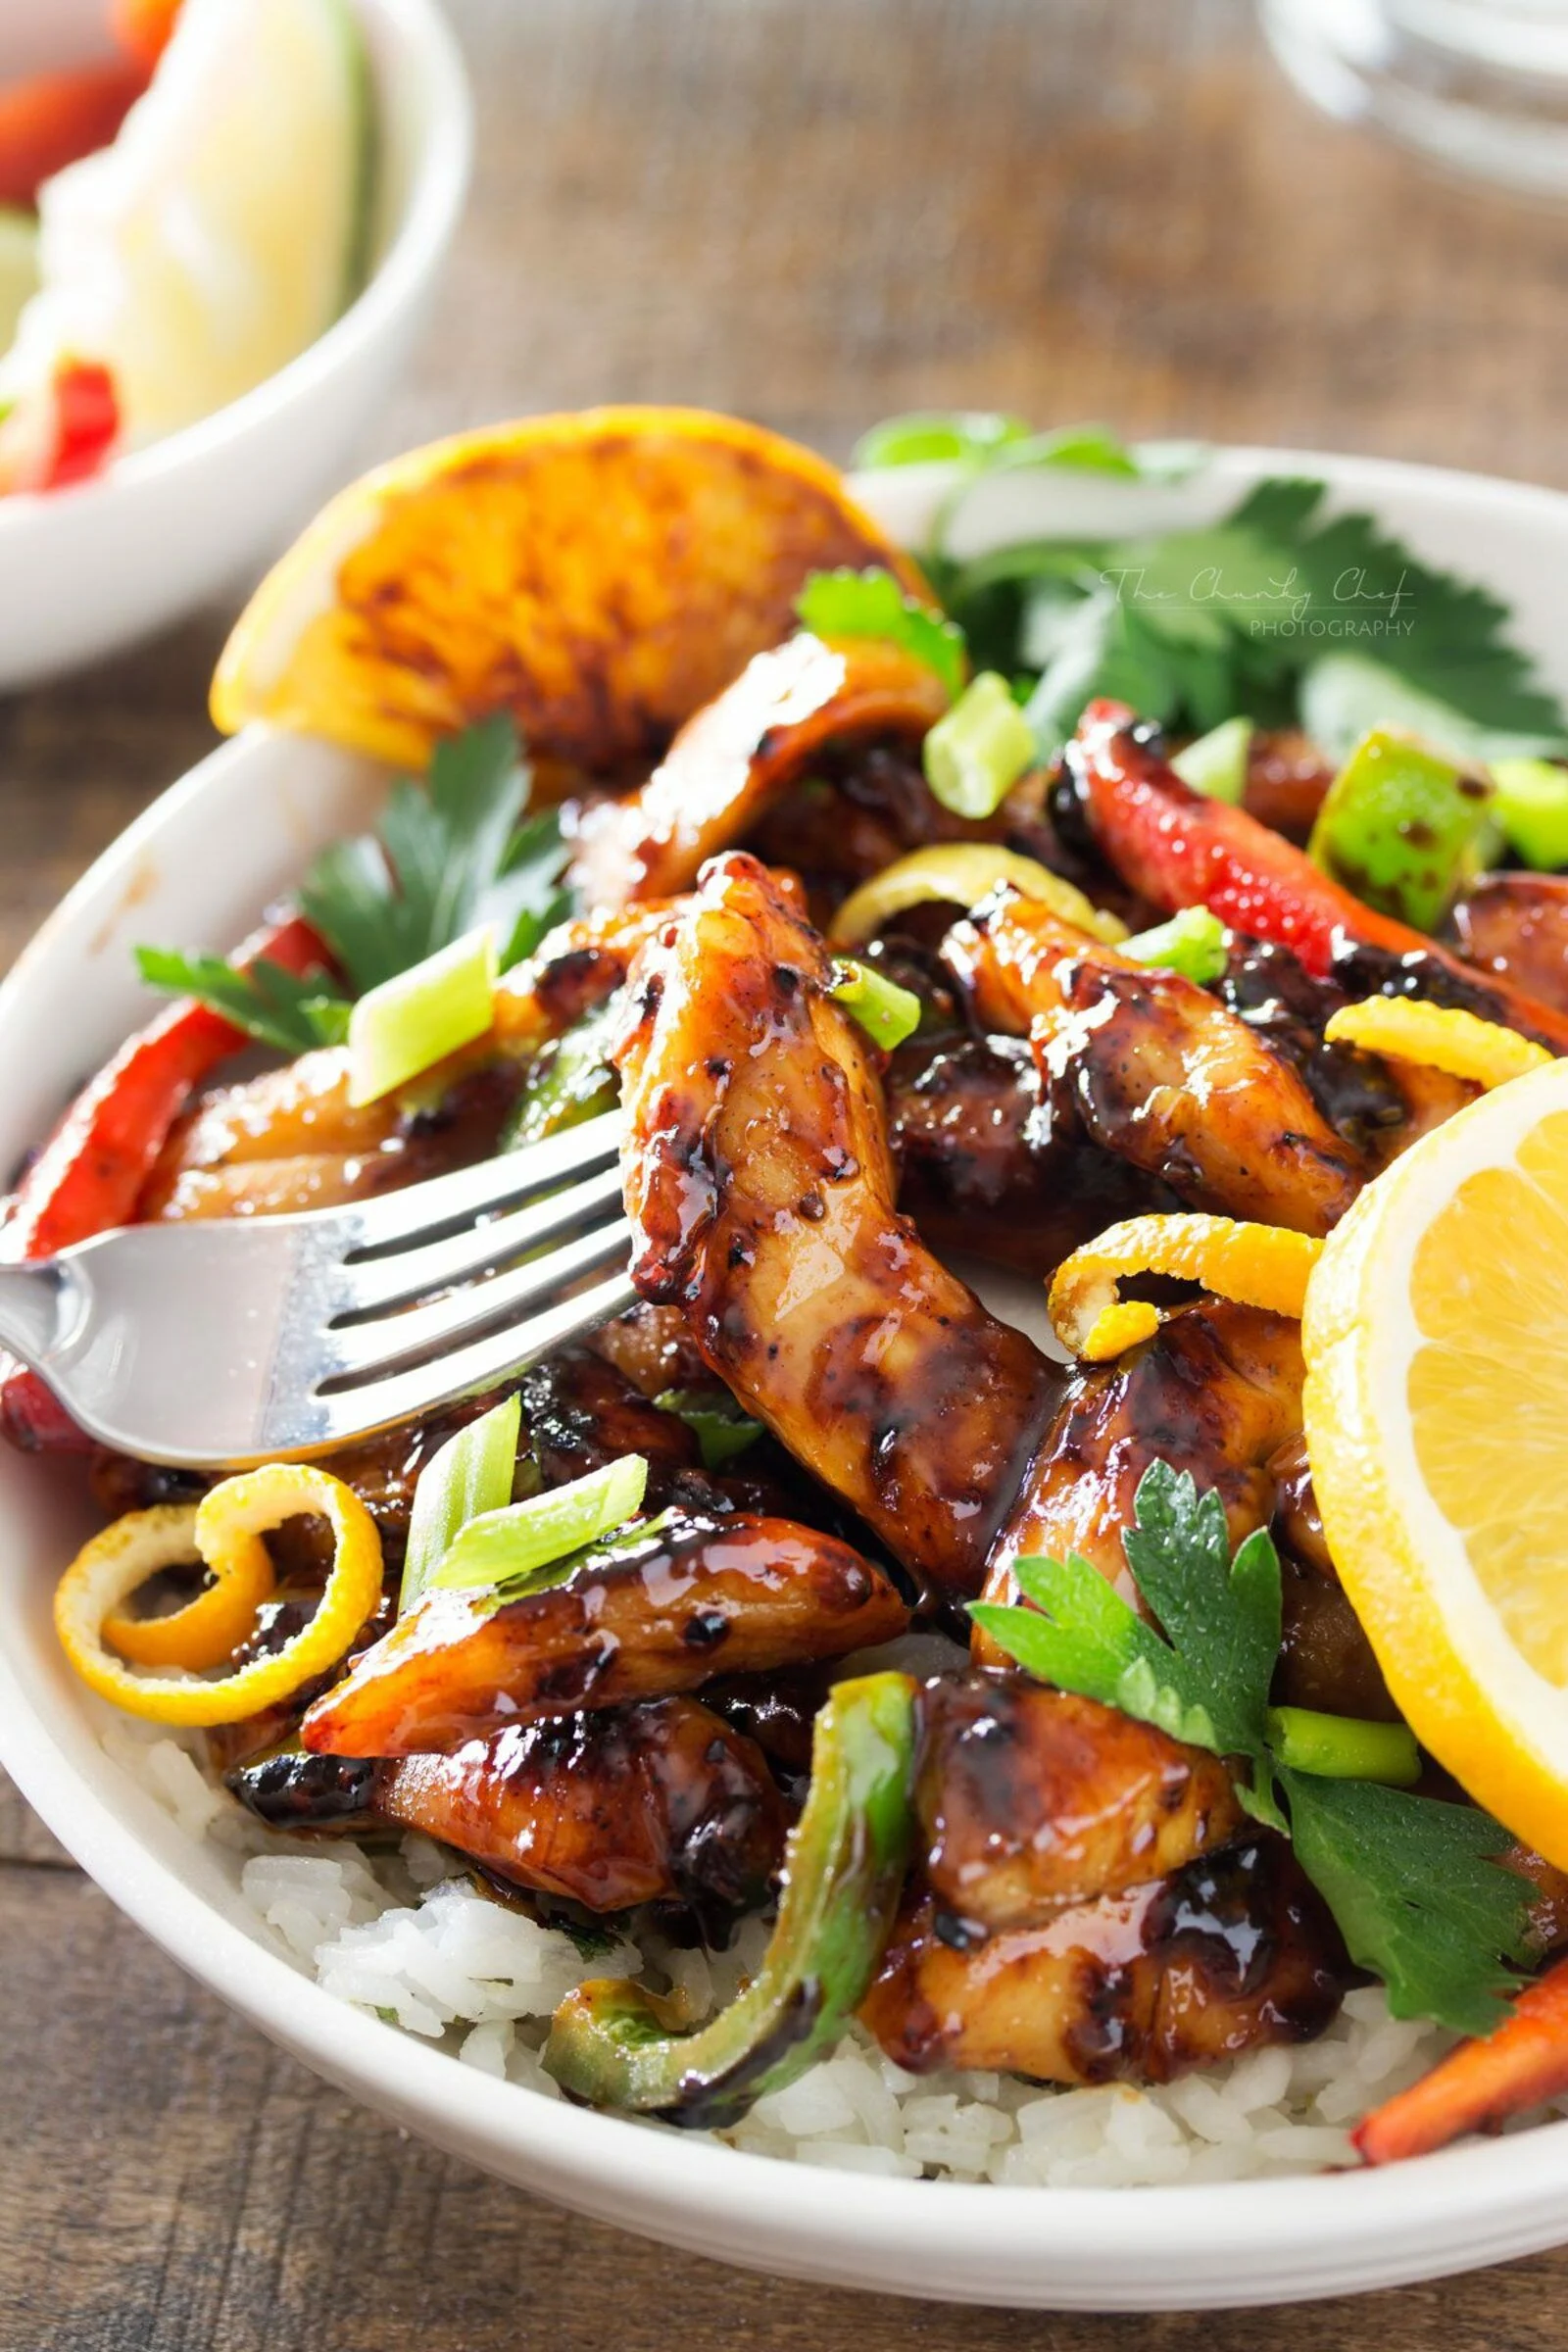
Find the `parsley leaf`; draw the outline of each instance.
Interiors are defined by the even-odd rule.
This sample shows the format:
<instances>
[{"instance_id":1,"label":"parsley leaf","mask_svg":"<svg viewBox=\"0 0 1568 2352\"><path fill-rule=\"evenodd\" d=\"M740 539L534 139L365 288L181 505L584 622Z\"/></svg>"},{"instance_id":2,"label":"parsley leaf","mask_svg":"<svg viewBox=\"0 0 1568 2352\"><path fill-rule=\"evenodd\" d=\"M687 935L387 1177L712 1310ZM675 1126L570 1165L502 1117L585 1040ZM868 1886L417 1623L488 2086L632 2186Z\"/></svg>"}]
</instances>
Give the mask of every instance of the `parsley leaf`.
<instances>
[{"instance_id":1,"label":"parsley leaf","mask_svg":"<svg viewBox=\"0 0 1568 2352\"><path fill-rule=\"evenodd\" d=\"M972 1603L970 1614L1027 1672L1157 1726L1174 1738L1248 1761L1250 1785L1237 1792L1252 1817L1291 1836L1303 1868L1322 1894L1355 1962L1383 1979L1396 2016L1428 2017L1465 2034L1490 2034L1532 1949L1529 1882L1497 1865L1511 1839L1500 1824L1471 1805L1440 1802L1367 1781L1321 1777L1280 1765L1271 1751L1268 1692L1282 1634L1278 1555L1261 1530L1231 1554L1224 1508L1216 1492L1198 1494L1192 1477L1158 1461L1142 1478L1123 1544L1130 1570L1164 1632L1150 1626L1085 1560L1021 1559L1013 1572L1030 1608Z\"/></svg>"},{"instance_id":2,"label":"parsley leaf","mask_svg":"<svg viewBox=\"0 0 1568 2352\"><path fill-rule=\"evenodd\" d=\"M963 485L945 510L927 565L982 665L1039 673L1030 710L1046 758L1070 734L1085 703L1101 694L1125 700L1151 717L1203 731L1240 712L1268 725L1299 720L1338 757L1374 723L1412 723L1457 750L1483 755L1555 750L1568 740L1568 717L1507 636L1508 611L1489 590L1428 565L1364 513L1321 517L1326 485L1305 478L1264 478L1217 524L1123 541L1041 540L957 562L945 542L977 475L1046 460L1043 445L1012 433L969 454ZM1148 452L1129 452L1147 479Z\"/></svg>"},{"instance_id":3,"label":"parsley leaf","mask_svg":"<svg viewBox=\"0 0 1568 2352\"><path fill-rule=\"evenodd\" d=\"M330 989L321 973L304 980L265 957L243 971L217 956L142 946L133 951L142 979L153 987L194 997L225 1017L257 1041L291 1056L324 1046L340 1044L346 1036L351 1005Z\"/></svg>"},{"instance_id":4,"label":"parsley leaf","mask_svg":"<svg viewBox=\"0 0 1568 2352\"><path fill-rule=\"evenodd\" d=\"M503 971L532 952L546 932L572 910L572 898L561 885L567 858L557 810L545 810L519 823L530 785L513 722L502 714L439 744L432 758L427 787L403 778L391 790L378 833L333 843L315 860L300 891L301 905L358 995L405 971L482 924L496 926ZM317 980L304 981L263 960L246 973L219 956L146 946L135 951L142 977L153 986L198 997L259 1041L288 1055L343 1041L351 1001Z\"/></svg>"},{"instance_id":5,"label":"parsley leaf","mask_svg":"<svg viewBox=\"0 0 1568 2352\"><path fill-rule=\"evenodd\" d=\"M1331 1909L1352 1959L1384 1980L1392 2012L1401 2018L1429 2017L1458 2033L1486 2036L1502 2021L1502 2003L1522 1980L1503 1960L1531 1961L1529 1883L1496 1863L1511 1839L1498 1823L1473 1806L1434 1801L1372 1783L1322 1779L1287 1770L1282 1776L1298 1856Z\"/></svg>"},{"instance_id":6,"label":"parsley leaf","mask_svg":"<svg viewBox=\"0 0 1568 2352\"><path fill-rule=\"evenodd\" d=\"M1156 1461L1141 1480L1135 1499L1135 1525L1122 1537L1129 1567L1166 1633L1155 1631L1082 1558L1019 1560L1013 1574L1035 1611L983 1603L970 1607L975 1620L1030 1672L1151 1723L1183 1741L1246 1757L1251 1765L1251 1787L1239 1791L1248 1810L1271 1828L1285 1826L1272 1792L1266 1717L1270 1683L1281 1641L1281 1582L1277 1556L1266 1533L1258 1530L1231 1556L1225 1511L1217 1492L1198 1494L1193 1476Z\"/></svg>"},{"instance_id":7,"label":"parsley leaf","mask_svg":"<svg viewBox=\"0 0 1568 2352\"><path fill-rule=\"evenodd\" d=\"M881 638L896 644L931 668L954 698L962 690L966 666L964 635L955 622L906 595L889 571L876 567L859 570L842 567L810 573L796 603L796 611L805 628L823 638Z\"/></svg>"}]
</instances>

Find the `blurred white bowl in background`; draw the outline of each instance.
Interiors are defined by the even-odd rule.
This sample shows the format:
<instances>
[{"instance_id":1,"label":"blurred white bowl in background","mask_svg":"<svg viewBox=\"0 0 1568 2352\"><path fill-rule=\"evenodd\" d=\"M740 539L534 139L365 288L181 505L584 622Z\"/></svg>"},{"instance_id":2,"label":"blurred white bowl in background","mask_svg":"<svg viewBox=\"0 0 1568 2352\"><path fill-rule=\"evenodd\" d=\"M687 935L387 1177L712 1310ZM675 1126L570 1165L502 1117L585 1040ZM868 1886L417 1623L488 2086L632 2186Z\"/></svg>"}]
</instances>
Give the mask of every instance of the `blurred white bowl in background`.
<instances>
[{"instance_id":1,"label":"blurred white bowl in background","mask_svg":"<svg viewBox=\"0 0 1568 2352\"><path fill-rule=\"evenodd\" d=\"M377 145L376 233L370 276L357 300L316 343L256 388L200 422L116 462L105 474L75 487L0 499L0 690L17 688L102 657L172 621L211 595L255 573L352 469L359 435L399 375L457 224L467 185L472 139L470 99L458 48L432 0L352 0L371 60ZM24 52L0 11L0 70L22 71ZM34 17L24 52L28 70L39 64ZM61 56L72 55L68 7L61 9Z\"/></svg>"}]
</instances>

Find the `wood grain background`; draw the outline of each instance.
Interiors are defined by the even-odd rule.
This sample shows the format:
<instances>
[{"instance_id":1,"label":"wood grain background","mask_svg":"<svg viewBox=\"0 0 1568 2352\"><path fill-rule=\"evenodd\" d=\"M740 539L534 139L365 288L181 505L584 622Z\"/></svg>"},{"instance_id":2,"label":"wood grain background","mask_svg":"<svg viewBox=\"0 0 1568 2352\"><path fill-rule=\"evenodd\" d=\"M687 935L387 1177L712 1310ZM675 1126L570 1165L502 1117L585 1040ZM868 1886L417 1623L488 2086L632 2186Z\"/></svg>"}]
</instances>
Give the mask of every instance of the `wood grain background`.
<instances>
[{"instance_id":1,"label":"wood grain background","mask_svg":"<svg viewBox=\"0 0 1568 2352\"><path fill-rule=\"evenodd\" d=\"M1568 218L1444 183L1301 109L1262 56L1244 0L450 0L479 94L480 153L471 212L411 379L364 452L367 460L466 421L608 398L691 400L740 410L841 455L878 414L914 405L1005 406L1052 423L1098 415L1129 429L1380 451L1568 484L1562 301L1568 280ZM1312 2352L1531 2352L1568 2345L1568 2254L1424 2289L1271 2314L1097 2319L951 2310L748 2278L566 2218L394 2133L283 2059L170 1966L67 1862L14 1795L0 1800L0 2352L662 2352L964 2346L966 2352L1249 2352L1270 2338ZM70 684L0 703L0 963L8 959L74 876L156 792L210 746L203 689L228 614L214 609L160 642Z\"/></svg>"}]
</instances>

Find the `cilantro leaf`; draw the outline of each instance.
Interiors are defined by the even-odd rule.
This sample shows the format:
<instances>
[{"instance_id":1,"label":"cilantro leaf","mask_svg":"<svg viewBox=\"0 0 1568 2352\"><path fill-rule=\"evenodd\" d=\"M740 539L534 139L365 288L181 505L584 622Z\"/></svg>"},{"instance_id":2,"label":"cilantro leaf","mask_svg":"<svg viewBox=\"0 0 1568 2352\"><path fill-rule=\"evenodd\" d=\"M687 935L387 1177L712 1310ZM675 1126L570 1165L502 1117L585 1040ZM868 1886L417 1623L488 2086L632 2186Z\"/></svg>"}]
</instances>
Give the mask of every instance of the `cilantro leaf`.
<instances>
[{"instance_id":1,"label":"cilantro leaf","mask_svg":"<svg viewBox=\"0 0 1568 2352\"><path fill-rule=\"evenodd\" d=\"M1250 1813L1272 1828L1285 1826L1274 1797L1266 1723L1269 1687L1281 1640L1281 1580L1277 1556L1266 1533L1257 1531L1231 1556L1224 1506L1212 1490L1199 1496L1193 1476L1156 1461L1141 1479L1123 1547L1140 1590L1161 1621L1163 1635L1149 1624L1082 1558L1019 1560L1013 1574L1034 1610L979 1603L969 1613L1000 1645L1040 1678L1116 1707L1181 1740L1250 1760L1252 1784L1239 1792Z\"/></svg>"},{"instance_id":2,"label":"cilantro leaf","mask_svg":"<svg viewBox=\"0 0 1568 2352\"><path fill-rule=\"evenodd\" d=\"M964 635L956 623L906 595L889 571L876 567L859 570L842 567L809 574L795 607L805 628L824 638L881 638L896 644L931 668L954 698L962 690L966 666Z\"/></svg>"},{"instance_id":3,"label":"cilantro leaf","mask_svg":"<svg viewBox=\"0 0 1568 2352\"><path fill-rule=\"evenodd\" d=\"M133 951L142 979L152 987L196 998L259 1042L290 1056L344 1041L351 1005L330 988L322 973L304 980L269 959L260 958L246 971L214 955L142 946Z\"/></svg>"},{"instance_id":4,"label":"cilantro leaf","mask_svg":"<svg viewBox=\"0 0 1568 2352\"><path fill-rule=\"evenodd\" d=\"M1323 1779L1282 1770L1297 1854L1335 1917L1352 1959L1384 1981L1393 2014L1404 2018L1429 2017L1462 2034L1487 2035L1501 2022L1504 2001L1522 1981L1509 1962L1530 1963L1530 1884L1496 1862L1511 1840L1499 1824L1473 1806L1430 1800L1373 1783Z\"/></svg>"}]
</instances>

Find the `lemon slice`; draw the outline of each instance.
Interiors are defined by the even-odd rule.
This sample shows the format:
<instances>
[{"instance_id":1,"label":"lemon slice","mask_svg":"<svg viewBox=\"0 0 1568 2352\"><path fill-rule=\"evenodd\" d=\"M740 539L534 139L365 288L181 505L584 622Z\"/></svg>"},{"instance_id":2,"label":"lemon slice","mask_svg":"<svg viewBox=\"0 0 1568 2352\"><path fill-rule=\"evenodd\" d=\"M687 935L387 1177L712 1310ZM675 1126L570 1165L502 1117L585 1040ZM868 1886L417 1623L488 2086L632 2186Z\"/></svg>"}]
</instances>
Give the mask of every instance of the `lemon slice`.
<instances>
[{"instance_id":1,"label":"lemon slice","mask_svg":"<svg viewBox=\"0 0 1568 2352\"><path fill-rule=\"evenodd\" d=\"M1477 1800L1560 1866L1568 1866L1568 1061L1560 1060L1489 1093L1424 1139L1370 1186L1329 1239L1308 1285L1303 1322L1305 1430L1314 1482L1332 1555L1396 1701L1421 1740Z\"/></svg>"},{"instance_id":2,"label":"lemon slice","mask_svg":"<svg viewBox=\"0 0 1568 2352\"><path fill-rule=\"evenodd\" d=\"M368 78L361 35L343 0L187 0L150 88L131 110L113 144L57 174L40 190L39 291L23 309L15 342L0 369L0 396L20 398L47 383L62 357L102 362L112 368L128 443L147 442L210 414L250 389L308 347L338 315L355 282L364 236L368 130Z\"/></svg>"},{"instance_id":3,"label":"lemon slice","mask_svg":"<svg viewBox=\"0 0 1568 2352\"><path fill-rule=\"evenodd\" d=\"M38 228L34 216L17 208L0 205L0 353L4 352L13 339L23 308L36 288L38 280Z\"/></svg>"},{"instance_id":4,"label":"lemon slice","mask_svg":"<svg viewBox=\"0 0 1568 2352\"><path fill-rule=\"evenodd\" d=\"M254 719L328 738L403 765L423 766L434 741L471 721L508 709L534 756L608 772L658 756L679 724L797 627L794 601L812 570L886 565L911 594L934 601L917 569L854 504L837 469L797 444L743 420L681 408L622 407L511 420L417 449L359 480L332 501L261 584L224 649L212 688L213 719L226 733Z\"/></svg>"}]
</instances>

